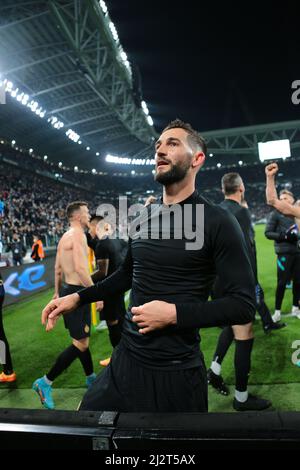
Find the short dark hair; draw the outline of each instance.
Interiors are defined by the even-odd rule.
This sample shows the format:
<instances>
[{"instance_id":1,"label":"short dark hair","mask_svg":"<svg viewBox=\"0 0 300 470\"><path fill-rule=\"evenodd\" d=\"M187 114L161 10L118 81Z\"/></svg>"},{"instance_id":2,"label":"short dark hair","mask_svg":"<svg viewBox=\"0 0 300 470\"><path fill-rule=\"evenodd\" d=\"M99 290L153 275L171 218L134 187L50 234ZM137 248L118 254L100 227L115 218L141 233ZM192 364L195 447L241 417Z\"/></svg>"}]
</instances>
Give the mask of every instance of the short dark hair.
<instances>
[{"instance_id":1,"label":"short dark hair","mask_svg":"<svg viewBox=\"0 0 300 470\"><path fill-rule=\"evenodd\" d=\"M93 222L99 223L103 218L103 216L99 215L93 214L90 219L90 223Z\"/></svg>"},{"instance_id":2,"label":"short dark hair","mask_svg":"<svg viewBox=\"0 0 300 470\"><path fill-rule=\"evenodd\" d=\"M78 211L82 206L88 206L88 204L86 202L82 201L73 201L75 202L71 202L68 206L67 205L66 214L69 221L72 216L73 216L74 212Z\"/></svg>"},{"instance_id":3,"label":"short dark hair","mask_svg":"<svg viewBox=\"0 0 300 470\"><path fill-rule=\"evenodd\" d=\"M292 192L286 189L282 189L284 190L281 190L279 194L280 196L284 194L286 194L290 196L294 199L295 199L295 198Z\"/></svg>"},{"instance_id":4,"label":"short dark hair","mask_svg":"<svg viewBox=\"0 0 300 470\"><path fill-rule=\"evenodd\" d=\"M195 130L193 128L190 124L183 121L177 118L169 123L163 130L162 132L164 132L170 129L176 128L180 128L184 130L188 133L188 140L191 146L195 149L199 146L205 155L207 154L207 146L204 138Z\"/></svg>"},{"instance_id":5,"label":"short dark hair","mask_svg":"<svg viewBox=\"0 0 300 470\"><path fill-rule=\"evenodd\" d=\"M242 179L240 175L237 173L231 172L233 173L230 173L224 174L221 180L221 183L224 194L228 196L234 194L242 183Z\"/></svg>"}]
</instances>

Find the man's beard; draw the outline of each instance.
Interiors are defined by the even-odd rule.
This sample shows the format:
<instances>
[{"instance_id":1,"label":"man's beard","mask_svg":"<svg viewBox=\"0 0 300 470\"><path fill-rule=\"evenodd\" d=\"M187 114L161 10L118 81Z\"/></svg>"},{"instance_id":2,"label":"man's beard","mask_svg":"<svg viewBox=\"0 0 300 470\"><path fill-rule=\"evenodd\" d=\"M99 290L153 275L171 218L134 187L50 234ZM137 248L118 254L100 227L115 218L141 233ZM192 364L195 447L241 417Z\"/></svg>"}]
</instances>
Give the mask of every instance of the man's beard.
<instances>
[{"instance_id":1,"label":"man's beard","mask_svg":"<svg viewBox=\"0 0 300 470\"><path fill-rule=\"evenodd\" d=\"M190 169L190 164L187 162L179 166L180 165L176 164L171 164L171 167L169 171L158 173L160 172L156 172L154 178L155 180L165 186L167 186L181 181L186 177L189 167Z\"/></svg>"}]
</instances>

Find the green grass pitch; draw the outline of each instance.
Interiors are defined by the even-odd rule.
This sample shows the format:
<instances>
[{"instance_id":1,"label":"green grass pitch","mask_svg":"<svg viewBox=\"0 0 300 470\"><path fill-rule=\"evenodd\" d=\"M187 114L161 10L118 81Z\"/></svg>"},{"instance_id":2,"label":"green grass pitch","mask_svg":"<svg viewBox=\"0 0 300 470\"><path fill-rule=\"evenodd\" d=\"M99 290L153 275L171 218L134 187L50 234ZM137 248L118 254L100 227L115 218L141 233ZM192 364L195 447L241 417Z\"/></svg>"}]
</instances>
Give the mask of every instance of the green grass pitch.
<instances>
[{"instance_id":1,"label":"green grass pitch","mask_svg":"<svg viewBox=\"0 0 300 470\"><path fill-rule=\"evenodd\" d=\"M14 364L18 379L16 384L0 384L0 407L33 408L40 408L38 397L31 389L32 382L49 370L57 356L71 342L61 320L54 331L46 333L40 322L41 309L50 299L53 293L48 291L35 296L31 299L5 309L4 323L11 347ZM300 320L296 318L286 317L287 327L267 336L262 331L260 318L255 321L255 340L252 358L252 367L249 384L250 391L272 400L274 408L280 410L300 410L300 368L293 365L291 358L294 351L291 344L298 340L300 349ZM55 381L53 394L57 409L76 409L85 389L85 378L79 361L75 361L70 368ZM265 239L263 232L265 226L256 226L256 238L258 253L259 279L265 291L266 301L273 312L274 306L274 292L276 284L276 259L274 254L273 243ZM234 346L232 346L223 364L222 374L227 383L230 384L231 393L230 397L222 397L213 390L209 390L209 410L214 412L233 411L232 402L234 387L234 377L233 360ZM91 349L96 373L100 371L99 360L108 357L111 351L107 330L99 332L93 331L91 338ZM209 366L220 329L214 328L201 331L201 347L204 353L207 366ZM290 313L292 303L291 290L287 290L282 309L285 314Z\"/></svg>"}]
</instances>

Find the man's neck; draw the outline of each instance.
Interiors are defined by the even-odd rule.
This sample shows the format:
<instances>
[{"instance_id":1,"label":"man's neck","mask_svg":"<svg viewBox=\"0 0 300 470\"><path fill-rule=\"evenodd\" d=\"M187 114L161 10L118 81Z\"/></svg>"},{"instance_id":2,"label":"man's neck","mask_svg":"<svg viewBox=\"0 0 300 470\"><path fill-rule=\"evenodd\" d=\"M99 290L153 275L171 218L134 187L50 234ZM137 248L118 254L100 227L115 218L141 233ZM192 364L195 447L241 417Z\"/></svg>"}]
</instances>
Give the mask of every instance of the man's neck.
<instances>
[{"instance_id":1,"label":"man's neck","mask_svg":"<svg viewBox=\"0 0 300 470\"><path fill-rule=\"evenodd\" d=\"M186 199L194 193L195 189L195 181L194 179L187 184L186 181L181 181L168 186L164 186L163 195L163 203L167 205L176 204Z\"/></svg>"},{"instance_id":2,"label":"man's neck","mask_svg":"<svg viewBox=\"0 0 300 470\"><path fill-rule=\"evenodd\" d=\"M225 195L225 200L228 199L228 200L232 200L238 203L239 204L241 204L241 195L237 194L232 194L234 195L226 196Z\"/></svg>"},{"instance_id":3,"label":"man's neck","mask_svg":"<svg viewBox=\"0 0 300 470\"><path fill-rule=\"evenodd\" d=\"M81 229L79 230L84 231L84 228L81 223L77 221L74 221L70 223L70 228L77 229Z\"/></svg>"}]
</instances>

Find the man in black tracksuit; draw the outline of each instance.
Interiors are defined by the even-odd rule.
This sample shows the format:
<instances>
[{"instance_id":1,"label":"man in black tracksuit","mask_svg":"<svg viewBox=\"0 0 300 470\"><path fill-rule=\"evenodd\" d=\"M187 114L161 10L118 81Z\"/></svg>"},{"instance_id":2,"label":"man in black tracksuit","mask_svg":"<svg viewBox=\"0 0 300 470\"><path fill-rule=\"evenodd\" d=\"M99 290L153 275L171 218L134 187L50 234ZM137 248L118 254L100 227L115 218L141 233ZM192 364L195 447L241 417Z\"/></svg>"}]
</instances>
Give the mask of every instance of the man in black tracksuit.
<instances>
[{"instance_id":1,"label":"man in black tracksuit","mask_svg":"<svg viewBox=\"0 0 300 470\"><path fill-rule=\"evenodd\" d=\"M19 266L23 264L23 259L26 254L26 249L18 234L14 233L13 238L11 242L8 246L7 251L11 251L12 253L13 265L15 266Z\"/></svg>"},{"instance_id":2,"label":"man in black tracksuit","mask_svg":"<svg viewBox=\"0 0 300 470\"><path fill-rule=\"evenodd\" d=\"M111 239L113 232L112 225L104 221L104 217L99 215L92 215L90 222L90 229L87 235L88 245L93 249L96 263L96 270L92 275L92 279L94 283L98 282L111 275L122 263L122 252L124 245L128 245L125 241L117 239ZM120 340L121 336L121 329L123 318L125 314L124 293L105 299L104 306L100 313L100 319L107 324L111 346L116 347ZM101 360L100 364L103 365Z\"/></svg>"},{"instance_id":3,"label":"man in black tracksuit","mask_svg":"<svg viewBox=\"0 0 300 470\"><path fill-rule=\"evenodd\" d=\"M256 399L250 395L250 401L248 397L242 404L238 403L249 395L247 391L248 378L251 365L251 355L254 338L252 324L240 326L224 327L220 335L210 368L208 371L208 382L223 395L229 395L229 390L221 377L221 365L234 337L236 341L235 358L236 388L234 405L235 409L242 410L265 409L270 402L262 399ZM257 270L256 247L254 235L254 230L252 226L250 213L247 207L242 204L244 196L245 188L242 179L238 173L228 173L223 176L222 181L222 190L225 196L225 200L219 205L233 215L237 220L242 230L246 244L248 256L251 264L255 279L256 285L256 307L261 317L265 333L282 328L285 324L274 323L269 310L264 301L264 294L257 277ZM214 289L214 297L222 296L222 284L217 280Z\"/></svg>"},{"instance_id":4,"label":"man in black tracksuit","mask_svg":"<svg viewBox=\"0 0 300 470\"><path fill-rule=\"evenodd\" d=\"M270 215L265 230L265 236L269 239L274 241L275 250L277 257L277 282L275 306L275 312L272 319L277 322L281 320L281 307L287 283L293 280L293 304L292 313L296 315L300 313L299 309L300 291L300 251L298 247L298 235L295 226L294 217L284 215L275 209ZM294 198L292 193L287 190L280 191L280 200L286 201L290 204L294 204Z\"/></svg>"},{"instance_id":5,"label":"man in black tracksuit","mask_svg":"<svg viewBox=\"0 0 300 470\"><path fill-rule=\"evenodd\" d=\"M156 143L156 180L164 186L163 197L159 204L148 206L137 221L136 230L132 230L126 259L120 268L108 278L92 287L83 289L80 293L51 301L43 310L42 319L48 330L53 327L59 315L69 312L77 305L82 305L131 288L130 306L125 316L121 341L114 351L110 365L99 375L93 387L83 398L81 410L112 410L128 412L190 412L207 411L207 382L204 361L199 346L199 328L248 323L253 319L255 311L255 290L254 279L241 230L236 220L224 210L209 203L195 191L195 176L205 160L206 145L202 138L188 125L176 119L165 129ZM174 205L184 214L189 213L191 226L186 233L186 224L182 225L171 215L169 234L161 222ZM223 285L223 297L216 300L207 301L216 275L220 278ZM203 245L196 240L203 227L202 210L204 211L204 236ZM196 236L191 238L191 228Z\"/></svg>"}]
</instances>

